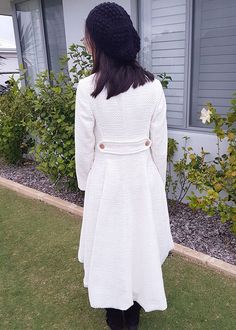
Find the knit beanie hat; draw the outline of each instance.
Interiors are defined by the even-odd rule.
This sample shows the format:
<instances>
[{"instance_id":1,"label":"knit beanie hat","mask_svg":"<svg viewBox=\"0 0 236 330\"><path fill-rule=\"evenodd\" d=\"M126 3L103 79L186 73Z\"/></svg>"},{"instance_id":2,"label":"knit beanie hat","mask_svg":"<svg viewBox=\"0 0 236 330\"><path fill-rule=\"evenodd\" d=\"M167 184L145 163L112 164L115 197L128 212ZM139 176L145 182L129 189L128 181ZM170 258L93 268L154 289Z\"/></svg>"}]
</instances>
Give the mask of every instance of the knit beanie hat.
<instances>
[{"instance_id":1,"label":"knit beanie hat","mask_svg":"<svg viewBox=\"0 0 236 330\"><path fill-rule=\"evenodd\" d=\"M140 49L140 38L137 32L134 27L130 17L123 7L119 5L114 2L103 2L93 8L90 12L86 19L86 24L88 31L92 38L96 46L101 50L108 56L126 62L134 60L136 56Z\"/></svg>"}]
</instances>

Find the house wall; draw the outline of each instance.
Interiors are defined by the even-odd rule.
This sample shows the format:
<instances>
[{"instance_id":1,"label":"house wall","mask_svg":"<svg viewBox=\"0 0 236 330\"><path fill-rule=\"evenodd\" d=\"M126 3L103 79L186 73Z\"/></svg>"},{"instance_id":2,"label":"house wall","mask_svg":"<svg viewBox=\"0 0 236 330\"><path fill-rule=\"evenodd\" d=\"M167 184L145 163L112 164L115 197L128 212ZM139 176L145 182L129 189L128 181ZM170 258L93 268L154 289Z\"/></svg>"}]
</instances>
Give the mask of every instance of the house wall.
<instances>
[{"instance_id":1,"label":"house wall","mask_svg":"<svg viewBox=\"0 0 236 330\"><path fill-rule=\"evenodd\" d=\"M139 12L140 18L139 30L142 42L141 49L143 56L143 61L146 67L156 75L164 72L172 77L172 81L165 93L168 105L168 112L167 114L169 126L172 126L180 128L185 127L186 120L185 107L187 92L186 86L187 82L188 56L188 44L187 39L188 33L187 11L188 9L187 0L139 0L140 8Z\"/></svg>"},{"instance_id":2,"label":"house wall","mask_svg":"<svg viewBox=\"0 0 236 330\"><path fill-rule=\"evenodd\" d=\"M200 154L202 146L205 152L210 152L210 154L205 156L207 161L213 160L217 155L218 148L217 145L217 138L215 134L206 132L202 132L186 131L178 129L168 129L168 137L175 139L178 143L178 150L174 156L174 163L183 157L183 152L182 148L185 144L185 139L182 138L187 135L189 138L187 141L186 147L190 146L194 149L190 152L194 152ZM220 153L221 155L226 152L227 146L227 142L224 140L220 142ZM192 185L182 202L189 203L189 202L185 197L189 196L191 191L195 192L199 196L201 195ZM176 174L172 171L172 179L176 181ZM171 194L167 197L171 198L173 197Z\"/></svg>"}]
</instances>

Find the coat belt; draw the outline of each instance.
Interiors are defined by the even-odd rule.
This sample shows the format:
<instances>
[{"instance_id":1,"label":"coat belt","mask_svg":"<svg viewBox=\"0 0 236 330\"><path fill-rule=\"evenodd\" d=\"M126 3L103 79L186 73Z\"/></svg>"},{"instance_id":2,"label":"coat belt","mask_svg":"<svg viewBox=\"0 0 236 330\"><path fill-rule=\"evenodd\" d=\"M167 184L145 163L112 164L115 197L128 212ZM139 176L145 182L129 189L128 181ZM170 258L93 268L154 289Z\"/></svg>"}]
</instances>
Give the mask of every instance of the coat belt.
<instances>
[{"instance_id":1,"label":"coat belt","mask_svg":"<svg viewBox=\"0 0 236 330\"><path fill-rule=\"evenodd\" d=\"M130 154L139 152L147 149L151 147L152 142L149 137L146 137L141 139L135 140L125 140L121 141L109 140L105 139L101 140L97 143L97 148L103 153L125 154Z\"/></svg>"}]
</instances>

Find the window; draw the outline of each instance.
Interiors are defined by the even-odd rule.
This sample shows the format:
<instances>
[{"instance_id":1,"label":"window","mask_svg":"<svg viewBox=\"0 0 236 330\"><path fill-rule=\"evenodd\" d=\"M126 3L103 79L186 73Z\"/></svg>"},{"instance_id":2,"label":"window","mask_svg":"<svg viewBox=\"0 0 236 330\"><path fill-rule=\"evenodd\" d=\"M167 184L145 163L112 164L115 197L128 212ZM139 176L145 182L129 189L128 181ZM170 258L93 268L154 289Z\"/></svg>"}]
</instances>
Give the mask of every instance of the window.
<instances>
[{"instance_id":1,"label":"window","mask_svg":"<svg viewBox=\"0 0 236 330\"><path fill-rule=\"evenodd\" d=\"M27 82L33 84L38 73L47 69L57 72L59 71L58 61L60 56L66 54L66 47L63 16L62 0L23 0L16 0L14 6L14 19L16 34L18 37L18 47L21 51L21 61L27 70L26 76Z\"/></svg>"},{"instance_id":2,"label":"window","mask_svg":"<svg viewBox=\"0 0 236 330\"><path fill-rule=\"evenodd\" d=\"M185 79L187 71L188 61L188 46L186 29L188 16L186 5L186 0L141 0L139 3L139 28L141 39L141 61L143 65L157 76L159 74L164 72L172 77L172 81L169 85L165 92L167 104L167 114L168 126L177 127L184 127L186 120L185 106L186 98L186 92Z\"/></svg>"},{"instance_id":3,"label":"window","mask_svg":"<svg viewBox=\"0 0 236 330\"><path fill-rule=\"evenodd\" d=\"M220 114L225 114L230 106L230 100L234 91L236 91L236 0L230 0L143 0L139 0L139 28L141 39L141 50L140 59L142 64L156 75L165 72L173 78L165 92L167 103L167 113L168 127L179 128L209 129L199 119L201 110L206 102L212 102Z\"/></svg>"},{"instance_id":4,"label":"window","mask_svg":"<svg viewBox=\"0 0 236 330\"><path fill-rule=\"evenodd\" d=\"M192 42L191 89L190 126L201 127L205 125L199 120L200 112L206 102L212 102L220 114L225 115L230 105L230 100L233 94L236 90L236 4L235 0L227 0L223 1L217 0L195 0L193 4L193 29Z\"/></svg>"},{"instance_id":5,"label":"window","mask_svg":"<svg viewBox=\"0 0 236 330\"><path fill-rule=\"evenodd\" d=\"M27 82L34 82L37 72L44 71L47 67L47 62L46 55L44 47L44 40L43 33L42 20L40 8L40 4L38 0L29 0L21 2L15 4L18 29L19 37L20 41L22 62L26 70L27 68Z\"/></svg>"},{"instance_id":6,"label":"window","mask_svg":"<svg viewBox=\"0 0 236 330\"><path fill-rule=\"evenodd\" d=\"M58 59L63 55L65 55L67 51L66 46L64 23L62 0L43 0L42 3L43 14L44 20L44 24L45 36L48 54L48 63L49 69L55 71L53 72L58 72L60 68Z\"/></svg>"}]
</instances>

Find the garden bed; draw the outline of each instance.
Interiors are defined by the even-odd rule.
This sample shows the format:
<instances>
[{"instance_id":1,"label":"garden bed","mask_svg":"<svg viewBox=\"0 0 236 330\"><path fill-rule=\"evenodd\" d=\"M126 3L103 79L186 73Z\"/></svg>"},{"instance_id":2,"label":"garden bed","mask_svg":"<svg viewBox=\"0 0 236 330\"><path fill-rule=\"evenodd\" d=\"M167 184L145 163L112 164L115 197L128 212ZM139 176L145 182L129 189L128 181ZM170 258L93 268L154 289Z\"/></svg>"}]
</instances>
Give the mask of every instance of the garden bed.
<instances>
[{"instance_id":1,"label":"garden bed","mask_svg":"<svg viewBox=\"0 0 236 330\"><path fill-rule=\"evenodd\" d=\"M236 266L236 235L230 232L230 228L229 223L222 224L218 216L209 216L201 210L194 211L186 204L168 200L170 216L171 229L174 241L197 251L205 253L211 256L232 264ZM0 176L9 179L27 186L49 194L79 205L83 207L83 194L80 192L72 192L65 188L63 188L60 192L55 186L43 173L36 169L34 163L29 161L22 166L7 165L2 161L0 161Z\"/></svg>"}]
</instances>

